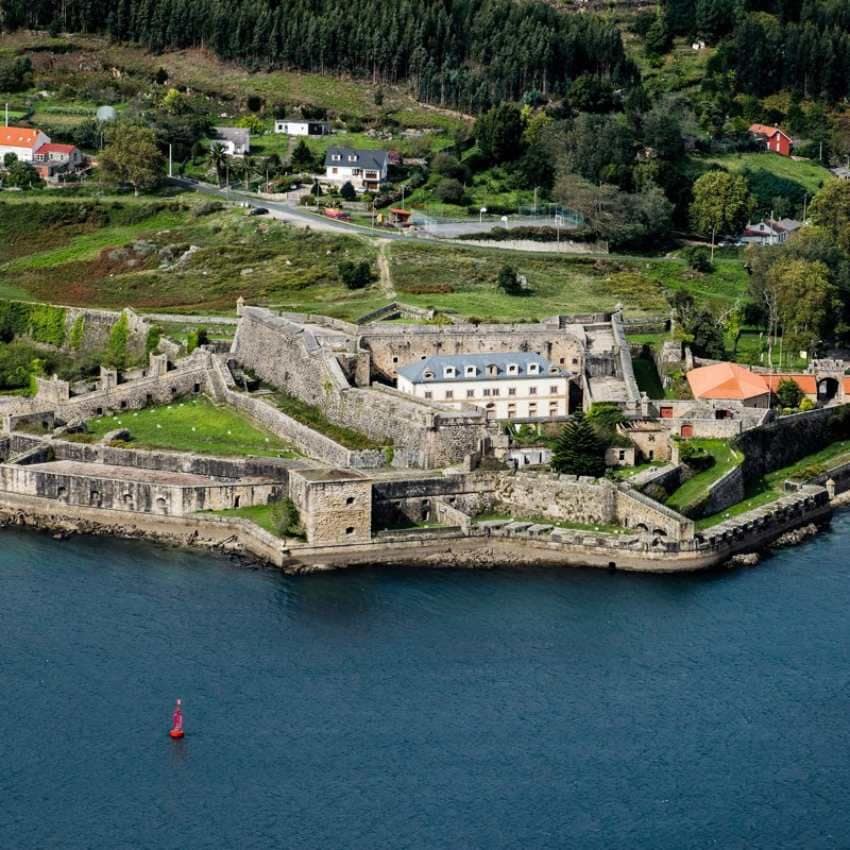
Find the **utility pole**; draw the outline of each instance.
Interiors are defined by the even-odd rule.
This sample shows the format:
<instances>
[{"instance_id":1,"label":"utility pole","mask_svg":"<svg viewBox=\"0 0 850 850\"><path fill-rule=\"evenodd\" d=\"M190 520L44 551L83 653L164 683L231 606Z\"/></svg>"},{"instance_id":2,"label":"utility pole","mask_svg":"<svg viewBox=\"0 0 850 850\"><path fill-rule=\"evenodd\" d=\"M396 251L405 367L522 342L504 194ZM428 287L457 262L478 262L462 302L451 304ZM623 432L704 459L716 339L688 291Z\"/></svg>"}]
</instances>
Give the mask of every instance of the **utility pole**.
<instances>
[{"instance_id":1,"label":"utility pole","mask_svg":"<svg viewBox=\"0 0 850 850\"><path fill-rule=\"evenodd\" d=\"M5 127L9 127L9 104L8 101L5 105Z\"/></svg>"},{"instance_id":2,"label":"utility pole","mask_svg":"<svg viewBox=\"0 0 850 850\"><path fill-rule=\"evenodd\" d=\"M169 178L173 178L173 149L172 142L168 144L169 149L168 170L168 174Z\"/></svg>"}]
</instances>

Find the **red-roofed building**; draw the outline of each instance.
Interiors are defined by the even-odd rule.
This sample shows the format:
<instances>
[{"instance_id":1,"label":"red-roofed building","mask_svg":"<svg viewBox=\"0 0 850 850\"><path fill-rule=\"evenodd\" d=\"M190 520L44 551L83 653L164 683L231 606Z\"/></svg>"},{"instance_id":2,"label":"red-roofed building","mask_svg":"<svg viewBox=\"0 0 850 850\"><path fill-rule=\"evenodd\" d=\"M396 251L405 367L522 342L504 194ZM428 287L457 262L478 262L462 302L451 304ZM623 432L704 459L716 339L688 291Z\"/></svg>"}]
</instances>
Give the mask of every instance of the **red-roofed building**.
<instances>
[{"instance_id":1,"label":"red-roofed building","mask_svg":"<svg viewBox=\"0 0 850 850\"><path fill-rule=\"evenodd\" d=\"M83 164L83 156L79 149L72 145L54 143L48 142L40 147L35 153L33 163L41 178L48 181L57 181L61 174L66 174L77 170Z\"/></svg>"},{"instance_id":2,"label":"red-roofed building","mask_svg":"<svg viewBox=\"0 0 850 850\"><path fill-rule=\"evenodd\" d=\"M50 143L50 138L37 129L14 127L0 127L0 164L7 153L15 154L20 161L33 162L36 152L44 145Z\"/></svg>"},{"instance_id":3,"label":"red-roofed building","mask_svg":"<svg viewBox=\"0 0 850 850\"><path fill-rule=\"evenodd\" d=\"M735 400L752 407L768 407L770 400L770 390L763 376L734 363L724 362L694 369L687 373L687 379L695 399L727 400Z\"/></svg>"},{"instance_id":4,"label":"red-roofed building","mask_svg":"<svg viewBox=\"0 0 850 850\"><path fill-rule=\"evenodd\" d=\"M780 128L773 126L760 124L756 123L751 125L749 129L750 134L764 142L768 151L777 153L783 156L790 156L793 144L792 138Z\"/></svg>"}]
</instances>

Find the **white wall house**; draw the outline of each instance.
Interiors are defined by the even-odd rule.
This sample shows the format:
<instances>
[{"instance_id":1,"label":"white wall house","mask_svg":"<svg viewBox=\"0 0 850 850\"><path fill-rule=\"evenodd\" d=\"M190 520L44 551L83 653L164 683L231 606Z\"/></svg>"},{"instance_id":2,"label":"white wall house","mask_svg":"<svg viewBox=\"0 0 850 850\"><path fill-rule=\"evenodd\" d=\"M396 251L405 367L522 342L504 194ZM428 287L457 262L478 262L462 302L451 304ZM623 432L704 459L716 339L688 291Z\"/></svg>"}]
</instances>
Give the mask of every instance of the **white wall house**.
<instances>
[{"instance_id":1,"label":"white wall house","mask_svg":"<svg viewBox=\"0 0 850 850\"><path fill-rule=\"evenodd\" d=\"M542 420L569 415L569 396L570 374L537 354L520 352L475 355L433 356L398 369L397 389L425 400L431 400L458 408L471 405L483 408L490 412L492 418L503 420Z\"/></svg>"},{"instance_id":2,"label":"white wall house","mask_svg":"<svg viewBox=\"0 0 850 850\"><path fill-rule=\"evenodd\" d=\"M216 137L211 141L211 146L217 144L221 145L228 156L243 156L250 153L250 131L243 128L221 127L216 127L215 130Z\"/></svg>"},{"instance_id":3,"label":"white wall house","mask_svg":"<svg viewBox=\"0 0 850 850\"><path fill-rule=\"evenodd\" d=\"M323 120L310 120L299 118L283 118L281 119L275 119L275 133L293 136L321 136L329 134L331 131L330 122Z\"/></svg>"},{"instance_id":4,"label":"white wall house","mask_svg":"<svg viewBox=\"0 0 850 850\"><path fill-rule=\"evenodd\" d=\"M33 162L36 153L42 146L50 143L50 138L40 130L27 128L9 127L0 127L0 164L7 153L14 153L20 161Z\"/></svg>"},{"instance_id":5,"label":"white wall house","mask_svg":"<svg viewBox=\"0 0 850 850\"><path fill-rule=\"evenodd\" d=\"M332 147L327 150L325 158L325 180L336 185L341 185L349 181L357 191L376 190L387 180L388 170L388 153L380 150L367 150L338 147Z\"/></svg>"}]
</instances>

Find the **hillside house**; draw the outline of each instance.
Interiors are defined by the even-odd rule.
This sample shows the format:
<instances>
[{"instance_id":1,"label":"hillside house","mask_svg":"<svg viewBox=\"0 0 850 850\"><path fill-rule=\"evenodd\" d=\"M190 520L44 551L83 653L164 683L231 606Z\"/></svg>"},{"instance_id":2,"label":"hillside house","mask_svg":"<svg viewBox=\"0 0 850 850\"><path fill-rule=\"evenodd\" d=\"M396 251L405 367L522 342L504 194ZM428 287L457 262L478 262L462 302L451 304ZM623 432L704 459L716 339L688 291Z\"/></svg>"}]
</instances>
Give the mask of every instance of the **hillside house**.
<instances>
[{"instance_id":1,"label":"hillside house","mask_svg":"<svg viewBox=\"0 0 850 850\"><path fill-rule=\"evenodd\" d=\"M291 136L323 136L331 133L331 126L329 121L323 120L310 120L299 118L292 117L288 118L275 119L275 124L274 131L278 134L285 134Z\"/></svg>"},{"instance_id":2,"label":"hillside house","mask_svg":"<svg viewBox=\"0 0 850 850\"><path fill-rule=\"evenodd\" d=\"M84 162L84 158L80 150L72 145L53 143L47 143L37 150L33 162L34 166L42 179L48 182L59 182L63 176L75 172L81 168Z\"/></svg>"},{"instance_id":3,"label":"hillside house","mask_svg":"<svg viewBox=\"0 0 850 850\"><path fill-rule=\"evenodd\" d=\"M210 145L220 144L228 156L242 157L250 153L250 132L247 128L217 127L215 129L216 136Z\"/></svg>"},{"instance_id":4,"label":"hillside house","mask_svg":"<svg viewBox=\"0 0 850 850\"><path fill-rule=\"evenodd\" d=\"M776 245L784 243L788 238L802 227L802 222L786 218L778 220L769 219L753 224L748 224L741 235L740 240L743 244L766 245Z\"/></svg>"},{"instance_id":5,"label":"hillside house","mask_svg":"<svg viewBox=\"0 0 850 850\"><path fill-rule=\"evenodd\" d=\"M327 150L325 158L325 180L339 186L349 181L357 191L368 191L377 190L387 180L389 160L386 151L356 149L340 147L332 147Z\"/></svg>"},{"instance_id":6,"label":"hillside house","mask_svg":"<svg viewBox=\"0 0 850 850\"><path fill-rule=\"evenodd\" d=\"M767 150L785 156L790 156L793 145L793 141L790 136L778 127L760 124L752 124L749 129L751 135L765 144Z\"/></svg>"},{"instance_id":7,"label":"hillside house","mask_svg":"<svg viewBox=\"0 0 850 850\"><path fill-rule=\"evenodd\" d=\"M430 400L457 408L473 406L484 408L497 420L541 420L569 416L570 374L536 353L509 352L501 353L442 356L433 356L398 369L397 390L425 400Z\"/></svg>"}]
</instances>

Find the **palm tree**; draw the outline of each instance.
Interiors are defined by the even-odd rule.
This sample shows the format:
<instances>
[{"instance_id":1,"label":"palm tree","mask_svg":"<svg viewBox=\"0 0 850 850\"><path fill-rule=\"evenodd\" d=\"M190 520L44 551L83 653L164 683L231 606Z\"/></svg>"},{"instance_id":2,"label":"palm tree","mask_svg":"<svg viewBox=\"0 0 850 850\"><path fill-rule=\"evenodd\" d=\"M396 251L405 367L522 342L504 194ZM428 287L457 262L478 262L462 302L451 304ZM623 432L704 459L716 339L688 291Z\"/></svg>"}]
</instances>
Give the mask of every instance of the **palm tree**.
<instances>
[{"instance_id":1,"label":"palm tree","mask_svg":"<svg viewBox=\"0 0 850 850\"><path fill-rule=\"evenodd\" d=\"M208 156L208 162L211 167L215 169L219 187L222 187L222 180L226 165L227 157L224 147L219 143L212 143Z\"/></svg>"}]
</instances>

